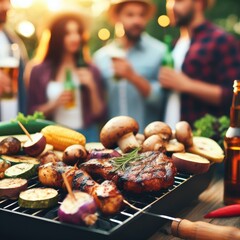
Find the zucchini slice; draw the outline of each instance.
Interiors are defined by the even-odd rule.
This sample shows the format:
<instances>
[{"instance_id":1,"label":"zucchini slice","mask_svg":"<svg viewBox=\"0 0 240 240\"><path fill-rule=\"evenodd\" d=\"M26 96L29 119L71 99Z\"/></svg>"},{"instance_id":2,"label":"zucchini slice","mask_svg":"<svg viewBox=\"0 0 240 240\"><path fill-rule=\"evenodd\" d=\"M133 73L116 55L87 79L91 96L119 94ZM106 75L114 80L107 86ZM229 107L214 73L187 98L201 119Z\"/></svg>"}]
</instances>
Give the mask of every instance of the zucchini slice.
<instances>
[{"instance_id":1,"label":"zucchini slice","mask_svg":"<svg viewBox=\"0 0 240 240\"><path fill-rule=\"evenodd\" d=\"M13 165L21 163L27 163L37 165L41 164L40 163L40 161L36 158L23 155L15 155L13 156L1 155L0 158L6 161L8 161Z\"/></svg>"},{"instance_id":2,"label":"zucchini slice","mask_svg":"<svg viewBox=\"0 0 240 240\"><path fill-rule=\"evenodd\" d=\"M20 193L18 201L20 207L27 208L36 209L49 208L54 206L57 205L58 201L58 193L55 189L51 188L31 188L33 189L29 189Z\"/></svg>"},{"instance_id":3,"label":"zucchini slice","mask_svg":"<svg viewBox=\"0 0 240 240\"><path fill-rule=\"evenodd\" d=\"M19 178L28 179L36 175L37 173L37 169L35 165L33 164L25 163L21 163L12 166L5 170L5 177L10 178Z\"/></svg>"},{"instance_id":4,"label":"zucchini slice","mask_svg":"<svg viewBox=\"0 0 240 240\"><path fill-rule=\"evenodd\" d=\"M26 179L16 178L6 178L1 180L0 181L0 198L6 198L13 199L17 199L21 191L23 191L27 189L28 185L28 183Z\"/></svg>"}]
</instances>

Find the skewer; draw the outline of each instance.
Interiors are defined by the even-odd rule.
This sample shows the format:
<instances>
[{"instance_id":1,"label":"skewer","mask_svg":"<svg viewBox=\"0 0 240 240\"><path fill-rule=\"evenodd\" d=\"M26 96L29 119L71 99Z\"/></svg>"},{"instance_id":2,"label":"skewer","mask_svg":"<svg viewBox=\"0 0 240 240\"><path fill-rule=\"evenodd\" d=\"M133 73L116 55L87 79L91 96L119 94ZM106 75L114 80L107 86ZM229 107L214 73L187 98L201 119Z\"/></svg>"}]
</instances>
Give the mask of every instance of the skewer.
<instances>
[{"instance_id":1,"label":"skewer","mask_svg":"<svg viewBox=\"0 0 240 240\"><path fill-rule=\"evenodd\" d=\"M68 192L71 196L74 201L78 201L77 200L74 194L73 193L72 188L71 188L67 179L65 173L62 173L62 176L65 184Z\"/></svg>"},{"instance_id":2,"label":"skewer","mask_svg":"<svg viewBox=\"0 0 240 240\"><path fill-rule=\"evenodd\" d=\"M24 127L20 121L18 121L18 123L21 128L30 140L33 142L33 141L29 133L25 127Z\"/></svg>"}]
</instances>

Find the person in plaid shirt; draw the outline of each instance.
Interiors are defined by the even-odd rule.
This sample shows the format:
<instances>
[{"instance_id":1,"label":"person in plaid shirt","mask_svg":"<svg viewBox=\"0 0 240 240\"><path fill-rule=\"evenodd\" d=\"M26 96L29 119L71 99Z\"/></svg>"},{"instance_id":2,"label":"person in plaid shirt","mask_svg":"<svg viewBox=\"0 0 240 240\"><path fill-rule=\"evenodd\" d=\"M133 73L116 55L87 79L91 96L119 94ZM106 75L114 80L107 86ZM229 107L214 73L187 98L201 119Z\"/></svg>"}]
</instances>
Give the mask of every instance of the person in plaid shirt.
<instances>
[{"instance_id":1,"label":"person in plaid shirt","mask_svg":"<svg viewBox=\"0 0 240 240\"><path fill-rule=\"evenodd\" d=\"M191 125L196 120L202 117L207 113L217 116L228 115L232 99L233 81L240 78L240 53L239 44L232 36L213 24L206 20L204 16L204 11L213 2L210 0L168 0L167 5L169 13L173 13L175 24L182 29L187 29L190 39L190 43L184 59L181 66L181 71L177 71L166 67L160 69L159 76L159 82L163 88L170 89L180 94L180 104L175 104L180 106L179 113L179 119L175 119L175 121L183 120L188 121ZM176 112L179 109L171 109L172 112Z\"/></svg>"}]
</instances>

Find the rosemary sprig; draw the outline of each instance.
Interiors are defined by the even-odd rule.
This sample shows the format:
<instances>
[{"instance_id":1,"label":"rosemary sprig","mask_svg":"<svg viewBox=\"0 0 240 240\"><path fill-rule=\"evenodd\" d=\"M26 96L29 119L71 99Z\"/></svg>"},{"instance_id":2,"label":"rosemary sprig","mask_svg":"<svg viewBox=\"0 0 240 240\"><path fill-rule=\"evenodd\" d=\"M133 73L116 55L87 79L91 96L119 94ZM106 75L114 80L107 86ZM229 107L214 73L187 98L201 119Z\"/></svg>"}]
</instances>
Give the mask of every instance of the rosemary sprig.
<instances>
[{"instance_id":1,"label":"rosemary sprig","mask_svg":"<svg viewBox=\"0 0 240 240\"><path fill-rule=\"evenodd\" d=\"M120 157L116 157L113 159L114 163L113 164L115 168L114 171L115 173L118 170L122 170L124 171L129 163L132 162L134 162L142 159L143 157L138 154L138 153L140 149L141 148L137 148L132 151L128 153L124 154Z\"/></svg>"}]
</instances>

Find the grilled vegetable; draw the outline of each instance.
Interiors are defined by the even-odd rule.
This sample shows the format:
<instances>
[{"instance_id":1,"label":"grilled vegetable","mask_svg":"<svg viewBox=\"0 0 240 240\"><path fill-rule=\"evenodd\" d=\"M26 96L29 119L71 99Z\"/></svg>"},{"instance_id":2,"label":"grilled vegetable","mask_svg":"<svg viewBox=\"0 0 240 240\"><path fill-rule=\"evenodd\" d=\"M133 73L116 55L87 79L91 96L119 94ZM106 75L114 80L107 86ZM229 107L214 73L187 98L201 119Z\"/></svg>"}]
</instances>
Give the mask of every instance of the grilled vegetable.
<instances>
[{"instance_id":1,"label":"grilled vegetable","mask_svg":"<svg viewBox=\"0 0 240 240\"><path fill-rule=\"evenodd\" d=\"M97 207L95 202L92 196L86 193L79 191L73 191L74 197L74 199L69 193L62 203L58 211L59 220L62 222L84 225L92 225L96 222L97 218L97 214L96 213Z\"/></svg>"},{"instance_id":2,"label":"grilled vegetable","mask_svg":"<svg viewBox=\"0 0 240 240\"><path fill-rule=\"evenodd\" d=\"M12 155L16 154L20 151L21 147L21 143L17 138L13 137L8 137L4 139L0 142L0 154Z\"/></svg>"},{"instance_id":3,"label":"grilled vegetable","mask_svg":"<svg viewBox=\"0 0 240 240\"><path fill-rule=\"evenodd\" d=\"M57 126L48 126L44 128L41 131L46 138L47 143L53 145L56 150L64 151L67 147L72 145L75 144L79 144L84 146L86 142L86 138L80 133L68 128Z\"/></svg>"},{"instance_id":4,"label":"grilled vegetable","mask_svg":"<svg viewBox=\"0 0 240 240\"><path fill-rule=\"evenodd\" d=\"M23 134L23 132L21 128L19 126L17 122L5 121L4 122L0 122L0 136L3 136L8 135L6 136L12 135ZM36 120L31 120L26 123L24 123L24 125L30 134L31 133L35 133L41 131L42 129L43 128L49 125L53 125L56 123L54 122L46 120L38 119Z\"/></svg>"},{"instance_id":5,"label":"grilled vegetable","mask_svg":"<svg viewBox=\"0 0 240 240\"><path fill-rule=\"evenodd\" d=\"M0 198L1 198L17 199L18 197L20 192L26 190L28 185L27 181L26 179L16 178L8 178L0 180Z\"/></svg>"},{"instance_id":6,"label":"grilled vegetable","mask_svg":"<svg viewBox=\"0 0 240 240\"><path fill-rule=\"evenodd\" d=\"M27 208L38 209L45 208L49 208L54 206L57 205L58 201L58 193L55 189L49 188L31 188L33 189L29 189L20 193L18 203L20 207Z\"/></svg>"},{"instance_id":7,"label":"grilled vegetable","mask_svg":"<svg viewBox=\"0 0 240 240\"><path fill-rule=\"evenodd\" d=\"M173 162L174 162L176 167L179 172L184 172L192 174L198 174L202 173L207 172L210 166L210 162L205 158L195 154L187 153L174 153L172 156Z\"/></svg>"},{"instance_id":8,"label":"grilled vegetable","mask_svg":"<svg viewBox=\"0 0 240 240\"><path fill-rule=\"evenodd\" d=\"M226 206L212 211L205 215L204 218L218 218L229 217L233 217L240 216L240 204L235 204L227 206Z\"/></svg>"},{"instance_id":9,"label":"grilled vegetable","mask_svg":"<svg viewBox=\"0 0 240 240\"><path fill-rule=\"evenodd\" d=\"M8 161L13 165L21 163L26 163L33 164L37 167L40 163L40 161L36 158L31 157L23 155L9 156L5 155L1 155L0 158L6 161Z\"/></svg>"},{"instance_id":10,"label":"grilled vegetable","mask_svg":"<svg viewBox=\"0 0 240 240\"><path fill-rule=\"evenodd\" d=\"M8 161L1 159L0 160L0 179L4 178L4 174L5 170L11 166L11 163Z\"/></svg>"},{"instance_id":11,"label":"grilled vegetable","mask_svg":"<svg viewBox=\"0 0 240 240\"><path fill-rule=\"evenodd\" d=\"M29 139L28 141L24 143L23 148L24 151L27 155L32 156L37 156L43 152L45 148L46 144L46 139L43 135L42 133L36 133L32 137L31 136L32 140Z\"/></svg>"},{"instance_id":12,"label":"grilled vegetable","mask_svg":"<svg viewBox=\"0 0 240 240\"><path fill-rule=\"evenodd\" d=\"M89 142L91 143L86 143L85 147L88 152L92 151L93 150L103 150L105 147L101 144L103 143L97 142Z\"/></svg>"},{"instance_id":13,"label":"grilled vegetable","mask_svg":"<svg viewBox=\"0 0 240 240\"><path fill-rule=\"evenodd\" d=\"M121 155L118 151L110 149L104 149L100 150L94 149L96 150L91 150L89 153L88 159L94 159L94 158L98 159L107 158L120 157Z\"/></svg>"},{"instance_id":14,"label":"grilled vegetable","mask_svg":"<svg viewBox=\"0 0 240 240\"><path fill-rule=\"evenodd\" d=\"M28 179L36 175L36 166L33 164L24 163L20 163L20 164L15 165L8 168L5 172L5 177L10 178L19 178Z\"/></svg>"},{"instance_id":15,"label":"grilled vegetable","mask_svg":"<svg viewBox=\"0 0 240 240\"><path fill-rule=\"evenodd\" d=\"M209 138L203 137L193 137L193 146L189 148L188 147L188 152L194 153L204 157L211 161L216 162L222 162L224 158L224 154L223 151L219 145L213 140Z\"/></svg>"},{"instance_id":16,"label":"grilled vegetable","mask_svg":"<svg viewBox=\"0 0 240 240\"><path fill-rule=\"evenodd\" d=\"M77 162L81 163L85 161L87 157L87 153L85 149L82 145L76 144L75 144L68 147L64 150L63 157L63 162L67 164L68 165L73 165L77 163Z\"/></svg>"}]
</instances>

